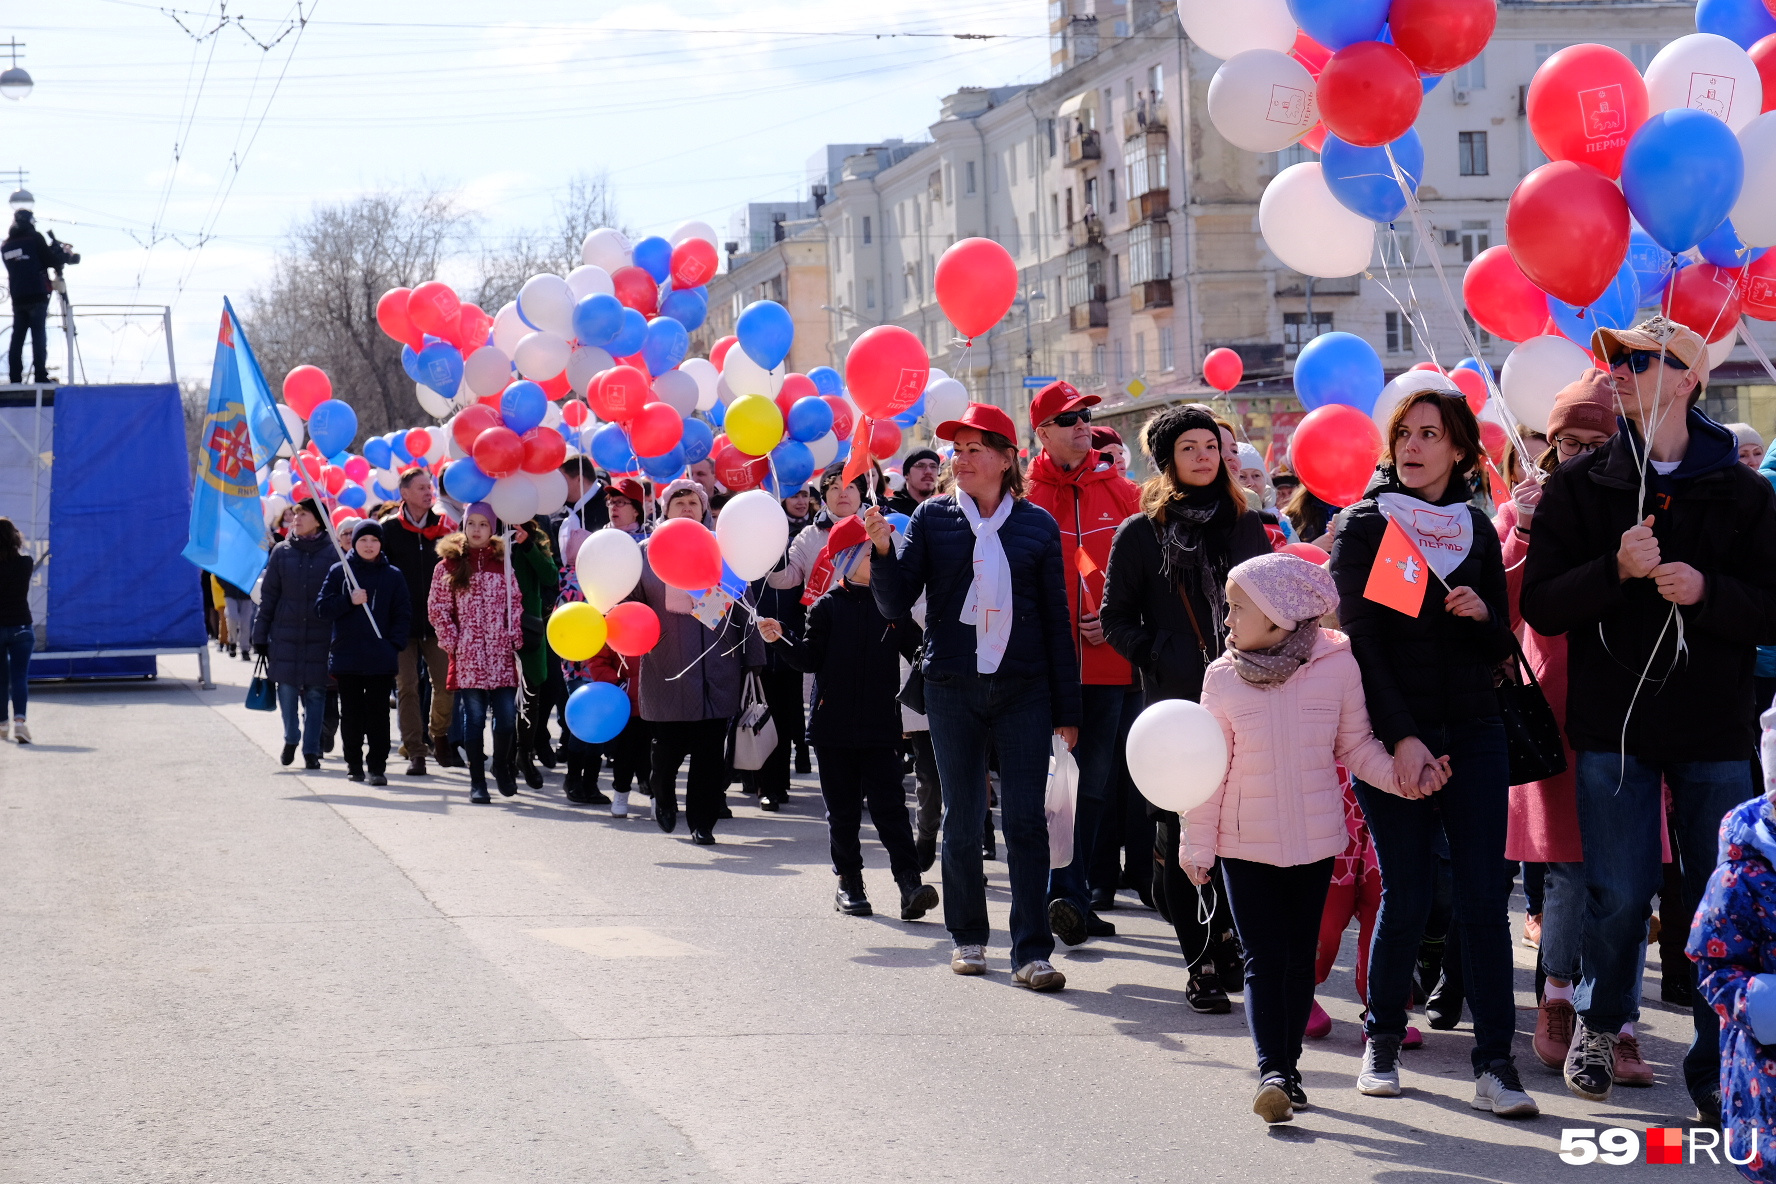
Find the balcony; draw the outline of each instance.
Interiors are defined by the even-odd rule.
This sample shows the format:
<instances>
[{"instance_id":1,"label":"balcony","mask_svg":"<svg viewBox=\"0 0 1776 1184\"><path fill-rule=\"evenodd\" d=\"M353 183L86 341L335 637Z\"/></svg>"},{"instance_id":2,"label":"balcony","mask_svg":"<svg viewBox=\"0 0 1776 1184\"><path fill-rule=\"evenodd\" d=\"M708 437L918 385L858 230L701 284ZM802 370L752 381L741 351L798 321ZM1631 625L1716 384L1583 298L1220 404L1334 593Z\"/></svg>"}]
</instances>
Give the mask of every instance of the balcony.
<instances>
[{"instance_id":1,"label":"balcony","mask_svg":"<svg viewBox=\"0 0 1776 1184\"><path fill-rule=\"evenodd\" d=\"M1131 222L1166 221L1170 208L1169 189L1161 188L1152 190L1130 199Z\"/></svg>"},{"instance_id":2,"label":"balcony","mask_svg":"<svg viewBox=\"0 0 1776 1184\"><path fill-rule=\"evenodd\" d=\"M1206 350L1224 347L1232 350L1240 356L1244 365L1244 374L1248 378L1283 376L1286 368L1283 345L1278 343L1217 342L1206 342Z\"/></svg>"},{"instance_id":3,"label":"balcony","mask_svg":"<svg viewBox=\"0 0 1776 1184\"><path fill-rule=\"evenodd\" d=\"M1070 331L1083 331L1107 329L1109 320L1107 302L1104 298L1104 289L1100 285L1094 292L1095 298L1081 304L1071 306L1069 310Z\"/></svg>"},{"instance_id":4,"label":"balcony","mask_svg":"<svg viewBox=\"0 0 1776 1184\"><path fill-rule=\"evenodd\" d=\"M1156 103L1149 105L1144 96L1138 102L1135 110L1124 112L1122 119L1123 135L1125 139L1132 139L1148 133L1157 131L1163 134L1167 126L1164 107Z\"/></svg>"},{"instance_id":5,"label":"balcony","mask_svg":"<svg viewBox=\"0 0 1776 1184\"><path fill-rule=\"evenodd\" d=\"M1172 281L1168 279L1157 279L1131 285L1130 289L1131 311L1140 311L1147 309L1169 308L1173 306Z\"/></svg>"},{"instance_id":6,"label":"balcony","mask_svg":"<svg viewBox=\"0 0 1776 1184\"><path fill-rule=\"evenodd\" d=\"M1360 276L1355 275L1333 279L1317 278L1313 281L1312 295L1316 297L1353 296L1360 294ZM1303 297L1307 295L1306 283L1307 277L1292 271L1281 271L1277 274L1275 295L1279 297Z\"/></svg>"},{"instance_id":7,"label":"balcony","mask_svg":"<svg viewBox=\"0 0 1776 1184\"><path fill-rule=\"evenodd\" d=\"M1068 137L1066 141L1065 166L1071 168L1078 168L1100 161L1102 156L1099 134L1095 129L1085 129L1076 134Z\"/></svg>"},{"instance_id":8,"label":"balcony","mask_svg":"<svg viewBox=\"0 0 1776 1184\"><path fill-rule=\"evenodd\" d=\"M1102 219L1094 214L1087 214L1069 226L1069 249L1103 246L1105 235Z\"/></svg>"}]
</instances>

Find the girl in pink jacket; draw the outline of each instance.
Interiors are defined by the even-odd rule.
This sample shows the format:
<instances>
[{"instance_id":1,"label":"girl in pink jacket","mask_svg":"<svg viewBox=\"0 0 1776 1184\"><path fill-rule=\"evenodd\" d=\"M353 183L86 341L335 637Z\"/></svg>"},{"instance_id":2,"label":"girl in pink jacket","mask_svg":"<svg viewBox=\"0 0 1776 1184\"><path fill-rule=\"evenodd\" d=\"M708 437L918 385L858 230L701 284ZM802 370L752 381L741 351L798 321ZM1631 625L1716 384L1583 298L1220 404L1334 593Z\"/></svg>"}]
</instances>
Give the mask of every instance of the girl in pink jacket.
<instances>
[{"instance_id":1,"label":"girl in pink jacket","mask_svg":"<svg viewBox=\"0 0 1776 1184\"><path fill-rule=\"evenodd\" d=\"M428 597L427 612L441 648L450 655L446 688L455 693L471 781L471 803L489 803L483 742L487 714L493 714L494 756L493 767L500 794L510 797L516 793L516 688L518 684L517 650L523 643L521 594L516 580L508 571L496 514L487 503L477 502L465 508L463 530L438 541L439 564Z\"/></svg>"},{"instance_id":2,"label":"girl in pink jacket","mask_svg":"<svg viewBox=\"0 0 1776 1184\"><path fill-rule=\"evenodd\" d=\"M1345 636L1317 623L1339 603L1330 573L1295 556L1271 553L1234 566L1227 584L1229 648L1206 672L1201 704L1220 721L1230 749L1229 771L1216 794L1184 816L1179 862L1194 883L1203 884L1219 856L1232 914L1246 953L1245 999L1262 1081L1253 1108L1268 1123L1287 1121L1307 1102L1297 1065L1313 1001L1318 933L1335 860L1349 841L1337 763L1371 785L1395 788L1394 763L1383 744L1372 735L1358 667Z\"/></svg>"}]
</instances>

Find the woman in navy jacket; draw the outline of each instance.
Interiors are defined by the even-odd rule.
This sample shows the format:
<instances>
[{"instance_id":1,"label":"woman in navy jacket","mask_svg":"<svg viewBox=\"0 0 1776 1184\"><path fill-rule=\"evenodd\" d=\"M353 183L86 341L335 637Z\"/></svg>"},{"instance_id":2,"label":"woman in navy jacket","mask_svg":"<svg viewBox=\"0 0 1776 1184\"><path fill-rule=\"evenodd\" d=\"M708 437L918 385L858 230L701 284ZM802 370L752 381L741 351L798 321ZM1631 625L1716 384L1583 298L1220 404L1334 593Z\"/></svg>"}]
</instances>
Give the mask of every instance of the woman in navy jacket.
<instances>
[{"instance_id":1,"label":"woman in navy jacket","mask_svg":"<svg viewBox=\"0 0 1776 1184\"><path fill-rule=\"evenodd\" d=\"M879 507L872 507L864 520L873 546L871 588L883 617L905 617L922 592L928 597L923 665L925 696L944 799L943 894L946 926L956 944L951 969L966 976L986 973L984 947L989 933L980 838L985 821L989 743L996 753L1012 896L1010 922L1015 983L1042 991L1059 990L1066 980L1048 961L1054 944L1047 917L1048 844L1045 799L1051 733L1074 745L1082 706L1058 526L1047 512L1023 500L1014 424L1005 412L987 404L970 404L962 419L939 424L936 435L954 442L955 493L923 501L910 519L904 551L895 554L890 526Z\"/></svg>"},{"instance_id":2,"label":"woman in navy jacket","mask_svg":"<svg viewBox=\"0 0 1776 1184\"><path fill-rule=\"evenodd\" d=\"M361 521L353 533L352 550L347 559L356 582L356 591L347 583L344 564L337 563L329 570L316 600L316 614L333 625L329 668L339 687L344 752L350 780L363 781L367 762L370 785L386 785L385 770L390 743L389 706L401 652L406 648L413 614L405 576L382 555L382 527L375 521Z\"/></svg>"}]
</instances>

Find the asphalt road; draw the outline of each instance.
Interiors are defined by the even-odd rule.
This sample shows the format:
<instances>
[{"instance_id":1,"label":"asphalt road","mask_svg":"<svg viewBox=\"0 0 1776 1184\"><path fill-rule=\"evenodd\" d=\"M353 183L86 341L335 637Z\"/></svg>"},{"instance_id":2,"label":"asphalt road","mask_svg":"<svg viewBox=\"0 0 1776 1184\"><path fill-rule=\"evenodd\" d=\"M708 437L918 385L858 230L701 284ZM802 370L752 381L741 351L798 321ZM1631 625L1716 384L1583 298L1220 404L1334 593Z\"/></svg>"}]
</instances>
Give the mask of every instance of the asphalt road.
<instances>
[{"instance_id":1,"label":"asphalt road","mask_svg":"<svg viewBox=\"0 0 1776 1184\"><path fill-rule=\"evenodd\" d=\"M219 689L197 690L194 659L163 659L159 681L34 687L31 720L39 744L0 749L0 1177L6 1181L571 1180L732 1182L1370 1180L1392 1183L1582 1180L1620 1169L1566 1166L1556 1156L1562 1127L1689 1125L1691 1108L1672 1075L1687 1039L1688 1015L1657 1003L1657 957L1649 968L1642 1043L1662 1082L1594 1108L1569 1095L1529 1054L1532 951L1519 948L1519 1062L1545 1116L1516 1124L1472 1111L1466 1026L1404 1056L1406 1097L1365 1099L1352 1086L1360 1052L1350 958L1355 928L1321 997L1338 1024L1302 1066L1314 1109L1269 1131L1250 1112L1253 1053L1240 1015L1200 1017L1183 1004L1184 969L1170 928L1125 893L1116 937L1057 953L1069 989L1045 996L1013 988L1005 955L1005 865L989 863L995 930L987 978L952 976L942 922L838 916L817 789L801 778L785 813L764 815L739 793L712 849L659 833L645 811L627 821L565 804L556 773L542 791L476 808L457 770L373 789L347 781L338 759L313 774L279 767L277 717L244 710L245 664L218 657ZM866 840L869 887L880 905L894 894L884 854ZM1726 1178L1727 1168L1694 1167L1684 1178Z\"/></svg>"}]
</instances>

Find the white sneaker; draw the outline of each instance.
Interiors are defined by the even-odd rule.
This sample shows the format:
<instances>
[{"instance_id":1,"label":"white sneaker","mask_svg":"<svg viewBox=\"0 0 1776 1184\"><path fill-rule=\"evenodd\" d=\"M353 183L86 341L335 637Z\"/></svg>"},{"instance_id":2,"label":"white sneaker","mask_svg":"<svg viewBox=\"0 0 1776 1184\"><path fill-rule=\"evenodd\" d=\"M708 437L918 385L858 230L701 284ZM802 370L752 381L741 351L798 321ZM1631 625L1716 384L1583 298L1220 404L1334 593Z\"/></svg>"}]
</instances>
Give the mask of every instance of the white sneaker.
<instances>
[{"instance_id":1,"label":"white sneaker","mask_svg":"<svg viewBox=\"0 0 1776 1184\"><path fill-rule=\"evenodd\" d=\"M1357 1088L1363 1095L1388 1097L1399 1096L1401 1092L1398 1058L1400 1038L1387 1036L1374 1036L1366 1042L1361 1068L1357 1081Z\"/></svg>"},{"instance_id":2,"label":"white sneaker","mask_svg":"<svg viewBox=\"0 0 1776 1184\"><path fill-rule=\"evenodd\" d=\"M27 745L31 743L31 735L26 720L22 718L15 718L12 725L12 733L11 738L21 745Z\"/></svg>"},{"instance_id":3,"label":"white sneaker","mask_svg":"<svg viewBox=\"0 0 1776 1184\"><path fill-rule=\"evenodd\" d=\"M957 945L953 952L951 966L953 972L959 975L984 975L987 971L984 946L976 944Z\"/></svg>"},{"instance_id":4,"label":"white sneaker","mask_svg":"<svg viewBox=\"0 0 1776 1184\"><path fill-rule=\"evenodd\" d=\"M1523 1088L1512 1060L1502 1058L1493 1062L1476 1077L1476 1092L1471 1104L1475 1110L1489 1110L1496 1115L1504 1117L1524 1118L1539 1116L1539 1107Z\"/></svg>"},{"instance_id":5,"label":"white sneaker","mask_svg":"<svg viewBox=\"0 0 1776 1184\"><path fill-rule=\"evenodd\" d=\"M1024 986L1039 992L1051 992L1063 989L1066 981L1064 974L1052 966L1047 960L1035 959L1018 968L1014 973L1013 980L1017 985Z\"/></svg>"},{"instance_id":6,"label":"white sneaker","mask_svg":"<svg viewBox=\"0 0 1776 1184\"><path fill-rule=\"evenodd\" d=\"M613 792L610 808L610 816L618 818L626 818L629 813L629 799L630 795L628 791Z\"/></svg>"}]
</instances>

